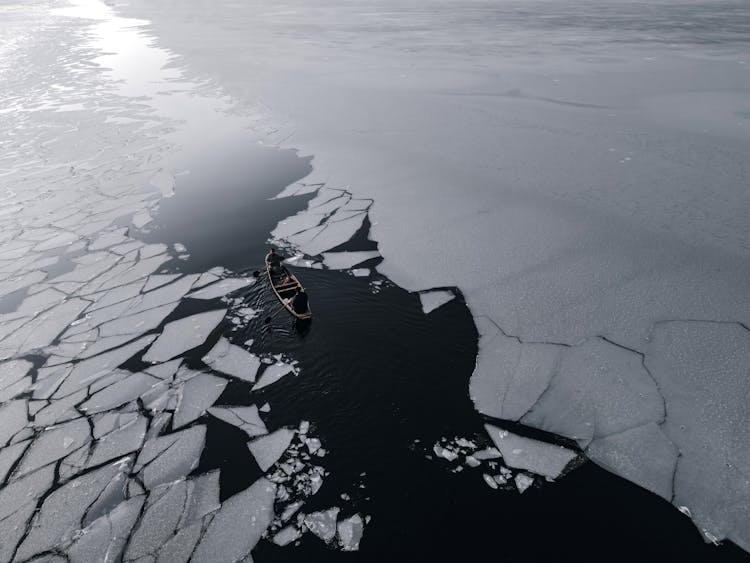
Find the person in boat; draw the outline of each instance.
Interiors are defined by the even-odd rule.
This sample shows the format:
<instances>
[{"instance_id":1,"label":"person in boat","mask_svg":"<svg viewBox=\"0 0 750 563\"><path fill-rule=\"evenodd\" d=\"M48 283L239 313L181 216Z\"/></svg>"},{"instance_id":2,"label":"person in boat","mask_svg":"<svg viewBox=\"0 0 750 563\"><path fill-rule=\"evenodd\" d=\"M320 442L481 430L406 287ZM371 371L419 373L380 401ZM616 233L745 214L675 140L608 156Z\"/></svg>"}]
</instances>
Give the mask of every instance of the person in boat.
<instances>
[{"instance_id":1,"label":"person in boat","mask_svg":"<svg viewBox=\"0 0 750 563\"><path fill-rule=\"evenodd\" d=\"M276 252L274 247L270 247L270 251L266 257L266 262L270 265L272 273L277 273L281 271L282 257L278 254Z\"/></svg>"},{"instance_id":2,"label":"person in boat","mask_svg":"<svg viewBox=\"0 0 750 563\"><path fill-rule=\"evenodd\" d=\"M295 295L292 301L292 307L295 312L301 314L308 312L308 297L304 289L300 289Z\"/></svg>"}]
</instances>

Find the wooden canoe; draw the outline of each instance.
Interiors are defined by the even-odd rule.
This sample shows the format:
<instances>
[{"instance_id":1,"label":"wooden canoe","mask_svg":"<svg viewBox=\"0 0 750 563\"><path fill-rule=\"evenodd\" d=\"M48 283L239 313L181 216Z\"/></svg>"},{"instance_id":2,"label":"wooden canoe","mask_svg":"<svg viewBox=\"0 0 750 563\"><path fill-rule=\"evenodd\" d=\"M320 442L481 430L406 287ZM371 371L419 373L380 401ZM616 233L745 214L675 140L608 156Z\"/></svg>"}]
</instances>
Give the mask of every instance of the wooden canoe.
<instances>
[{"instance_id":1,"label":"wooden canoe","mask_svg":"<svg viewBox=\"0 0 750 563\"><path fill-rule=\"evenodd\" d=\"M292 274L284 267L282 267L280 273L273 274L270 263L266 263L268 278L273 291L284 308L298 320L306 320L311 319L312 315L308 302L308 310L304 313L297 313L292 306L292 299L298 290L304 289L301 283L294 274Z\"/></svg>"}]
</instances>

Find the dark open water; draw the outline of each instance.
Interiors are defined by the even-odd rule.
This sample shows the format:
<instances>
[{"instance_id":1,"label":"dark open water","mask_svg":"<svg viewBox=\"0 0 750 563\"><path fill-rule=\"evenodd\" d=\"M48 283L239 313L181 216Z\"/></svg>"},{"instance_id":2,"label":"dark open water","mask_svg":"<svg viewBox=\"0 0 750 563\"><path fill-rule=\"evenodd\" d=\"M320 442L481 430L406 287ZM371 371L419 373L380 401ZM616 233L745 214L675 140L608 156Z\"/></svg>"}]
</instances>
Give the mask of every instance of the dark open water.
<instances>
[{"instance_id":1,"label":"dark open water","mask_svg":"<svg viewBox=\"0 0 750 563\"><path fill-rule=\"evenodd\" d=\"M521 496L514 490L490 490L477 468L451 473L452 464L431 458L431 446L442 437L465 437L485 444L482 423L467 394L477 348L477 333L469 311L460 297L428 315L423 314L418 297L386 282L379 293L372 293L371 278L355 278L343 272L295 269L307 288L315 316L308 332L300 334L270 292L265 279L241 293L246 305L263 311L242 330L233 332L228 321L189 357L195 368L222 333L238 344L254 338L251 351L259 355L281 353L300 361L301 371L253 394L244 382L231 382L216 404L244 405L270 403L272 409L264 418L270 430L308 420L329 454L315 461L329 472L321 489L305 505L306 512L341 506L343 516L356 512L371 516L358 552L337 552L308 532L297 546L280 547L264 541L254 551L255 562L378 561L448 561L477 558L495 561L575 560L580 561L746 561L746 554L731 544L717 548L705 544L689 519L656 496L587 462L557 481L533 487ZM145 240L184 244L190 254L189 260L174 260L167 266L174 271L201 272L218 265L243 273L262 268L267 238L277 221L305 207L310 196L273 200L267 199L311 171L309 160L289 151L237 145L218 155L212 152L204 161L188 163L192 173L179 178L175 197L163 201L154 226L137 236ZM221 467L222 499L248 486L262 474L246 447L246 433L209 416L207 443L198 472ZM217 302L185 301L167 321L217 306ZM366 244L363 232L352 245Z\"/></svg>"}]
</instances>

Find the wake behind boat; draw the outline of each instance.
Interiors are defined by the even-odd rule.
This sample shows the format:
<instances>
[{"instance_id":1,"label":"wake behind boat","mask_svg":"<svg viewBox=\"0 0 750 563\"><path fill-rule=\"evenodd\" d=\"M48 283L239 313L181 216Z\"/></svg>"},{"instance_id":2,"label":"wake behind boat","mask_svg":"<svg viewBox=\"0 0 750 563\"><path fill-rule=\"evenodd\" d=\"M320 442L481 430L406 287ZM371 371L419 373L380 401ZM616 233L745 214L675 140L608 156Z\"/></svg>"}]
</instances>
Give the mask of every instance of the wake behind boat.
<instances>
[{"instance_id":1,"label":"wake behind boat","mask_svg":"<svg viewBox=\"0 0 750 563\"><path fill-rule=\"evenodd\" d=\"M266 255L266 265L268 278L272 289L282 305L298 320L308 320L312 318L312 314L309 305L307 295L301 283L296 276L288 271L281 263L281 258L277 255L273 249L270 253Z\"/></svg>"}]
</instances>

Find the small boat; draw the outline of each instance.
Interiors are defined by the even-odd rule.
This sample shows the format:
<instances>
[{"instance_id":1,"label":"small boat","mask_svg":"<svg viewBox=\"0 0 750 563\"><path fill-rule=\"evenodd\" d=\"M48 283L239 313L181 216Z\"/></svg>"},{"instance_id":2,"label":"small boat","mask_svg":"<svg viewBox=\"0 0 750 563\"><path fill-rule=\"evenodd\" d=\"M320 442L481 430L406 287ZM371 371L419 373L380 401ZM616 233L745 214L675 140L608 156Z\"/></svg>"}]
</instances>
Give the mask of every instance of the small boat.
<instances>
[{"instance_id":1,"label":"small boat","mask_svg":"<svg viewBox=\"0 0 750 563\"><path fill-rule=\"evenodd\" d=\"M292 304L292 300L297 292L304 289L301 283L294 274L292 274L283 266L278 273L273 273L271 264L266 263L268 277L274 292L281 303L297 320L306 320L311 319L312 314L308 303L308 310L302 314L295 311Z\"/></svg>"}]
</instances>

